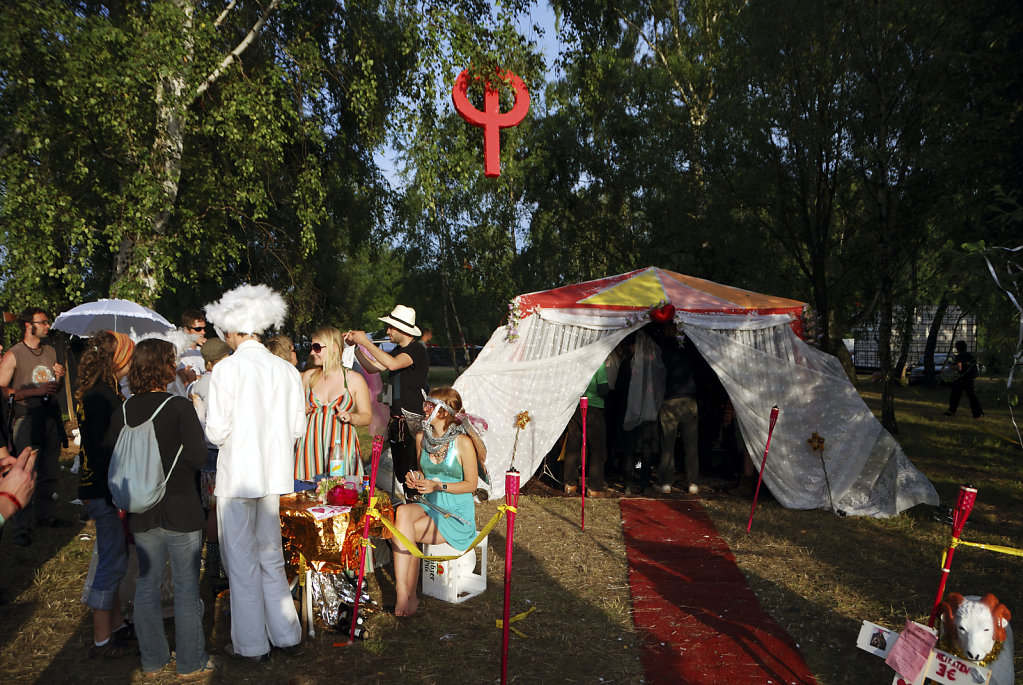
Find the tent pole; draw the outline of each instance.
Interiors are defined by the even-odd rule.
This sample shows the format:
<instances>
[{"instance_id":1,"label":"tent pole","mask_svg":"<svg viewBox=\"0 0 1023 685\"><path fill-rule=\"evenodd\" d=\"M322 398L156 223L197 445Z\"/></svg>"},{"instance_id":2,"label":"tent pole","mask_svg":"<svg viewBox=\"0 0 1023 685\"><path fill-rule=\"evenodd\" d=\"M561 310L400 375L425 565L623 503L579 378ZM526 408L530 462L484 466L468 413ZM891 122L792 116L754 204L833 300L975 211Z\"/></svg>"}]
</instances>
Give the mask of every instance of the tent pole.
<instances>
[{"instance_id":1,"label":"tent pole","mask_svg":"<svg viewBox=\"0 0 1023 685\"><path fill-rule=\"evenodd\" d=\"M747 533L750 533L753 518L755 511L762 481L768 452L771 440L778 416L779 412L778 406L774 405L771 411L769 429L758 480L747 528Z\"/></svg>"},{"instance_id":2,"label":"tent pole","mask_svg":"<svg viewBox=\"0 0 1023 685\"><path fill-rule=\"evenodd\" d=\"M580 404L582 428L581 453L581 485L580 489L581 495L581 530L585 532L585 510L586 488L586 449L587 439L586 426L587 422L586 419L588 407L588 398L584 396L580 398Z\"/></svg>"}]
</instances>

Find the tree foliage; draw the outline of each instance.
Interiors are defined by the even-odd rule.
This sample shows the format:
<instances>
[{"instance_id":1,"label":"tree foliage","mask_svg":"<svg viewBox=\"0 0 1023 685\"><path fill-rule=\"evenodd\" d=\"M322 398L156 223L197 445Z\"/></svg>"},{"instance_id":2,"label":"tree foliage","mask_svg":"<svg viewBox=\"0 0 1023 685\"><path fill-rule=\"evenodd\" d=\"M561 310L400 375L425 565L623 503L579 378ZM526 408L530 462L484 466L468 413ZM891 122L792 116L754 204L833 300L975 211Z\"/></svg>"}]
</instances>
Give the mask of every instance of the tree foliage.
<instances>
[{"instance_id":1,"label":"tree foliage","mask_svg":"<svg viewBox=\"0 0 1023 685\"><path fill-rule=\"evenodd\" d=\"M959 247L983 238L1004 246L1011 237L990 208L998 185L1011 197L1023 182L1017 57L1023 37L1020 9L1011 4L762 0L552 0L562 45L554 72L516 24L532 1L382 2L162 0L121 4L12 1L0 13L0 244L4 290L12 307L34 301L54 307L117 293L173 309L204 303L237 282L259 279L287 292L300 326L313 321L368 326L400 300L417 308L442 339L482 341L499 321L510 295L655 264L710 279L811 303L818 344L831 352L858 321L879 315L888 332L919 302L975 307L994 342L1000 301L980 260ZM501 177L482 176L482 131L466 126L451 107L450 86L464 67L476 78L468 95L480 107L483 80L509 68L528 83L534 103L525 123L501 133ZM904 341L884 339L885 423L896 428L890 402ZM403 179L392 189L379 162L385 149Z\"/></svg>"}]
</instances>

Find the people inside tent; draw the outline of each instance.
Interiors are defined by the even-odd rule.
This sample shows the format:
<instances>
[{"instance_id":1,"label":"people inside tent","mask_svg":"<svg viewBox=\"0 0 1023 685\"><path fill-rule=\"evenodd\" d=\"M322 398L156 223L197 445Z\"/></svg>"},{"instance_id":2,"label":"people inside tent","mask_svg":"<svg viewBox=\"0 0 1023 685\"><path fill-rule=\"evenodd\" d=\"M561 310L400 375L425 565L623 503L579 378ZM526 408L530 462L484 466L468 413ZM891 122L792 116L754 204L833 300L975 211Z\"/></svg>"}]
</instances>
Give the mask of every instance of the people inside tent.
<instances>
[{"instance_id":1,"label":"people inside tent","mask_svg":"<svg viewBox=\"0 0 1023 685\"><path fill-rule=\"evenodd\" d=\"M636 332L634 349L630 366L626 405L622 425L623 436L621 452L624 460L623 481L625 494L630 495L642 491L646 494L654 494L650 478L653 464L660 461L660 432L657 418L664 393L666 373L660 349L648 332L649 325Z\"/></svg>"},{"instance_id":2,"label":"people inside tent","mask_svg":"<svg viewBox=\"0 0 1023 685\"><path fill-rule=\"evenodd\" d=\"M584 394L587 399L586 428L586 485L588 497L601 497L605 495L606 430L605 423L604 398L608 393L608 377L606 365L602 362L588 384ZM565 450L564 467L565 493L576 494L580 485L580 469L583 433L583 421L582 408L580 402L568 424Z\"/></svg>"}]
</instances>

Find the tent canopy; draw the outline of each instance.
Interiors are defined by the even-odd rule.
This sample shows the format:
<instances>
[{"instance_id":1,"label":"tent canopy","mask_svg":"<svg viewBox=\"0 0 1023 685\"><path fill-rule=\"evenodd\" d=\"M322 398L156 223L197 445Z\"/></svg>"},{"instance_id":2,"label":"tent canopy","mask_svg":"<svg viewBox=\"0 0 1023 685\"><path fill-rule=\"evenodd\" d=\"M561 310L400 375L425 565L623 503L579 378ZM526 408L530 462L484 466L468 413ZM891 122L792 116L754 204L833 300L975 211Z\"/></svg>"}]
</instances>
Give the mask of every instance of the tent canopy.
<instances>
[{"instance_id":1,"label":"tent canopy","mask_svg":"<svg viewBox=\"0 0 1023 685\"><path fill-rule=\"evenodd\" d=\"M732 401L746 446L758 468L765 446L771 406L777 404L781 410L763 480L783 505L794 508L828 508L854 515L890 516L921 502L937 504L937 494L930 482L910 463L893 437L885 431L863 402L835 358L808 346L800 338L803 302L758 294L651 267L626 274L515 297L508 325L498 328L475 362L455 383L468 411L485 417L491 425L486 438L490 473L499 474L510 466L531 475L563 432L592 374L626 335L650 322L650 310L668 302L675 307L674 320L717 374ZM825 438L825 452L814 452L806 441L814 431ZM531 419L524 429L516 429L516 416L527 410ZM493 477L493 495L503 496L503 480Z\"/></svg>"},{"instance_id":2,"label":"tent canopy","mask_svg":"<svg viewBox=\"0 0 1023 685\"><path fill-rule=\"evenodd\" d=\"M719 313L746 315L765 314L788 314L801 319L804 303L798 301L756 293L654 267L649 267L628 273L523 295L516 298L521 316L526 316L541 308L582 308L625 311L647 310L662 303L671 303L676 309L694 313Z\"/></svg>"}]
</instances>

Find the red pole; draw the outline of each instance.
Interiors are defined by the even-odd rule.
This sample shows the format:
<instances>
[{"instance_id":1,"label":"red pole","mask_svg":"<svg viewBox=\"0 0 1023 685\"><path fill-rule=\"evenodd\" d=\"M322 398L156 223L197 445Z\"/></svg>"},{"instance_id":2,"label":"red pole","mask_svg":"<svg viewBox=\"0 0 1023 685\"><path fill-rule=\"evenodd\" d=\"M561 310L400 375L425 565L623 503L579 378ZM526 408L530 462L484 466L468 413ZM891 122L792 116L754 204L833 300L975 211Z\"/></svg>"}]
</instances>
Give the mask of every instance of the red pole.
<instances>
[{"instance_id":1,"label":"red pole","mask_svg":"<svg viewBox=\"0 0 1023 685\"><path fill-rule=\"evenodd\" d=\"M585 509L586 487L586 445L587 441L586 428L586 420L588 408L588 398L584 396L580 398L580 404L582 423L581 462L581 530L585 531Z\"/></svg>"},{"instance_id":2,"label":"red pole","mask_svg":"<svg viewBox=\"0 0 1023 685\"><path fill-rule=\"evenodd\" d=\"M957 543L975 503L977 490L967 485L962 485L958 494L956 506L953 516L953 542L947 549L939 583L939 587L933 604L928 626L933 628L950 570L951 564Z\"/></svg>"},{"instance_id":3,"label":"red pole","mask_svg":"<svg viewBox=\"0 0 1023 685\"><path fill-rule=\"evenodd\" d=\"M349 642L354 642L364 577L366 550L365 543L359 549L359 569ZM383 435L378 435L373 437L372 449L370 482L367 497L367 509L375 491L375 486L379 461L383 446ZM364 515L363 541L369 540L370 517L368 510Z\"/></svg>"},{"instance_id":4,"label":"red pole","mask_svg":"<svg viewBox=\"0 0 1023 685\"><path fill-rule=\"evenodd\" d=\"M766 442L764 455L759 473L758 481L755 493L747 528L747 533L750 533L754 513L755 511L763 477L766 461L771 440L779 413L778 405L774 405L771 411L768 436Z\"/></svg>"},{"instance_id":5,"label":"red pole","mask_svg":"<svg viewBox=\"0 0 1023 685\"><path fill-rule=\"evenodd\" d=\"M515 511L507 511L507 519L504 594L502 648L501 685L507 684L508 651L510 626L510 602L514 523L515 519ZM506 474L506 505L513 508L517 507L519 491L519 472L512 468Z\"/></svg>"}]
</instances>

